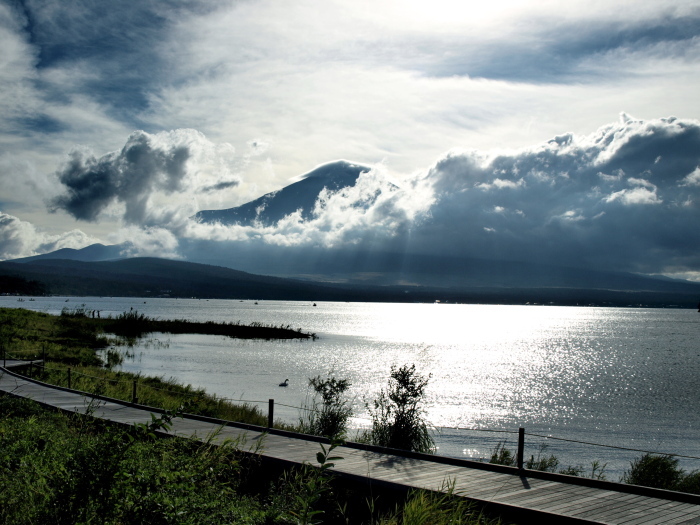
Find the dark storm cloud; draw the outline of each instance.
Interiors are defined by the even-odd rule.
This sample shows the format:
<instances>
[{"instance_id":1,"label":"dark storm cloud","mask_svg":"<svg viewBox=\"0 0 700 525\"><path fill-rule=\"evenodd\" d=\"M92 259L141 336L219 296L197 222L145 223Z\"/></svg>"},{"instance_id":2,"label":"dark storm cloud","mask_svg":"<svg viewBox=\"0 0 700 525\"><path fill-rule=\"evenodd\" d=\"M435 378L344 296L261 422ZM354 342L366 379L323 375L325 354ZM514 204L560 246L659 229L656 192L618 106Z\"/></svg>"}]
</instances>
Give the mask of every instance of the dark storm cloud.
<instances>
[{"instance_id":1,"label":"dark storm cloud","mask_svg":"<svg viewBox=\"0 0 700 525\"><path fill-rule=\"evenodd\" d=\"M149 227L177 223L197 211L193 196L205 190L210 193L239 184L240 180L229 169L233 161L234 149L228 143L213 144L200 132L189 128L153 134L138 130L130 134L122 149L97 157L85 148L75 148L68 154L68 160L55 174L66 193L52 199L49 206L50 211L64 210L79 220L96 221L103 215L120 218L127 224Z\"/></svg>"},{"instance_id":2,"label":"dark storm cloud","mask_svg":"<svg viewBox=\"0 0 700 525\"><path fill-rule=\"evenodd\" d=\"M440 258L478 258L648 273L669 273L698 272L700 265L700 121L671 118L643 121L622 114L620 120L584 137L565 133L539 145L508 152L452 151L439 160L431 169L403 183L400 189L388 181L378 166L362 176L353 187L320 193L313 212L307 218L297 211L270 225L256 224L244 225L196 224L184 237L229 242L250 250L261 243L271 246L365 252L397 251Z\"/></svg>"},{"instance_id":3,"label":"dark storm cloud","mask_svg":"<svg viewBox=\"0 0 700 525\"><path fill-rule=\"evenodd\" d=\"M56 85L49 79L39 76L34 80L46 100L61 103L69 102L71 94L89 93L91 98L110 108L113 117L128 120L135 119L138 113L147 107L149 91L165 82L171 70L166 64L167 58L162 56L162 42L172 24L189 11L202 12L208 8L199 2L135 2L120 0L107 4L86 0L66 2L51 0L25 0L14 3L16 16L22 21L27 40L34 48L36 56L35 65L37 72L57 70L72 71L70 81Z\"/></svg>"},{"instance_id":4,"label":"dark storm cloud","mask_svg":"<svg viewBox=\"0 0 700 525\"><path fill-rule=\"evenodd\" d=\"M60 181L67 189L67 193L54 199L52 206L54 210L63 209L79 220L95 221L101 212L116 201L125 205L124 219L130 223L140 224L147 220L147 209L149 198L154 191L162 191L167 194L181 190L186 173L186 163L191 155L187 145L159 140L156 136L139 131L131 134L122 150L97 158L84 150L74 150L69 154L70 159L57 175Z\"/></svg>"},{"instance_id":5,"label":"dark storm cloud","mask_svg":"<svg viewBox=\"0 0 700 525\"><path fill-rule=\"evenodd\" d=\"M671 118L645 122L624 117L619 124L607 126L587 137L561 136L539 146L511 153L485 157L475 152L452 153L439 161L428 174L438 199L430 211L430 219L413 234L412 245L415 250L502 259L560 263L576 266L591 266L634 271L658 271L662 268L700 267L700 186L697 175L700 164L700 123Z\"/></svg>"},{"instance_id":6,"label":"dark storm cloud","mask_svg":"<svg viewBox=\"0 0 700 525\"><path fill-rule=\"evenodd\" d=\"M202 193L214 193L219 191L236 187L241 183L236 180L232 181L223 181L216 184L211 185L203 187L200 191Z\"/></svg>"}]
</instances>

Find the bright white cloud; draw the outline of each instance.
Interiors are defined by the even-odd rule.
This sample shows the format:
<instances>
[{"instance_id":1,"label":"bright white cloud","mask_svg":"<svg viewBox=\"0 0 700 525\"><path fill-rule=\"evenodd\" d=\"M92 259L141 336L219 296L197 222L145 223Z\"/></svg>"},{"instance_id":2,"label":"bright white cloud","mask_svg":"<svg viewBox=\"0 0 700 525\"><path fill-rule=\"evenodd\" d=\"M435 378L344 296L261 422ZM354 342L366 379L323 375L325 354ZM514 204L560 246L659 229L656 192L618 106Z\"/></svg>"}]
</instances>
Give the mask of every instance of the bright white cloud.
<instances>
[{"instance_id":1,"label":"bright white cloud","mask_svg":"<svg viewBox=\"0 0 700 525\"><path fill-rule=\"evenodd\" d=\"M0 212L0 260L12 259L32 256L65 248L79 249L99 241L78 230L69 231L60 235L52 235L40 230L30 223L8 214Z\"/></svg>"},{"instance_id":2,"label":"bright white cloud","mask_svg":"<svg viewBox=\"0 0 700 525\"><path fill-rule=\"evenodd\" d=\"M335 191L322 190L316 202L310 218L306 220L299 209L268 227L258 223L243 225L224 226L220 224L190 223L180 231L182 236L191 239L215 239L223 241L259 241L276 246L309 246L330 248L351 245L365 245L373 239L385 239L405 234L407 230L419 223L422 216L428 211L434 200L428 188L419 189L415 187L401 189L391 183L385 171L380 165L360 175L355 185Z\"/></svg>"},{"instance_id":3,"label":"bright white cloud","mask_svg":"<svg viewBox=\"0 0 700 525\"><path fill-rule=\"evenodd\" d=\"M618 201L626 205L660 204L662 202L659 198L654 190L638 187L639 188L621 190L613 193L604 199L607 203Z\"/></svg>"},{"instance_id":4,"label":"bright white cloud","mask_svg":"<svg viewBox=\"0 0 700 525\"><path fill-rule=\"evenodd\" d=\"M697 167L694 171L689 174L681 181L680 186L700 186L700 167Z\"/></svg>"},{"instance_id":5,"label":"bright white cloud","mask_svg":"<svg viewBox=\"0 0 700 525\"><path fill-rule=\"evenodd\" d=\"M178 250L179 246L179 242L173 232L165 228L153 227L140 228L134 226L130 226L122 229L110 236L110 240L115 244L122 244L126 247L123 253L123 257L147 257L180 258Z\"/></svg>"},{"instance_id":6,"label":"bright white cloud","mask_svg":"<svg viewBox=\"0 0 700 525\"><path fill-rule=\"evenodd\" d=\"M511 180L504 180L499 178L495 178L492 182L486 183L480 183L478 187L485 190L496 189L513 189L517 188L525 183L523 179L519 179L515 181ZM536 178L542 175L539 173L535 173Z\"/></svg>"}]
</instances>

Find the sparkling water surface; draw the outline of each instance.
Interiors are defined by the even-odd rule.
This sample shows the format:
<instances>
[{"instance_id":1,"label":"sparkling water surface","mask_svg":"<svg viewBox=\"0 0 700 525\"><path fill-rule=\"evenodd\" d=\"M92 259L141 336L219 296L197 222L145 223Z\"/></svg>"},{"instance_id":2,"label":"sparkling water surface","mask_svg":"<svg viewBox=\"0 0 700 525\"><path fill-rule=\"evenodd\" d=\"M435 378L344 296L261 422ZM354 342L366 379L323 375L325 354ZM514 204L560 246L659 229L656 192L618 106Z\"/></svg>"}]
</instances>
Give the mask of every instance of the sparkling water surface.
<instances>
[{"instance_id":1,"label":"sparkling water surface","mask_svg":"<svg viewBox=\"0 0 700 525\"><path fill-rule=\"evenodd\" d=\"M149 316L164 319L256 322L289 326L318 334L316 341L249 341L217 336L153 334L134 349L135 359L124 361L123 370L173 378L227 398L260 402L264 411L269 397L276 400L276 417L295 423L301 411L296 408L309 402L308 378L329 373L350 380L356 427L369 424L365 402L371 402L387 383L391 367L414 363L421 374L431 375L426 406L427 418L435 428L438 453L456 457L487 458L497 442L504 440L515 449L515 434L474 431L478 429L516 431L520 425L530 434L700 457L700 391L697 384L700 377L700 314L694 310L668 309L436 304L326 303L220 300L109 298L37 298L33 301L2 297L0 306L21 307L57 314L64 308L81 306L99 311L102 317L134 309ZM589 465L595 459L607 464L608 479L616 481L638 453L529 436L525 455L538 454L545 443L544 455L555 454L563 465ZM700 460L681 459L684 469L700 469ZM290 379L288 388L277 387L286 377Z\"/></svg>"}]
</instances>

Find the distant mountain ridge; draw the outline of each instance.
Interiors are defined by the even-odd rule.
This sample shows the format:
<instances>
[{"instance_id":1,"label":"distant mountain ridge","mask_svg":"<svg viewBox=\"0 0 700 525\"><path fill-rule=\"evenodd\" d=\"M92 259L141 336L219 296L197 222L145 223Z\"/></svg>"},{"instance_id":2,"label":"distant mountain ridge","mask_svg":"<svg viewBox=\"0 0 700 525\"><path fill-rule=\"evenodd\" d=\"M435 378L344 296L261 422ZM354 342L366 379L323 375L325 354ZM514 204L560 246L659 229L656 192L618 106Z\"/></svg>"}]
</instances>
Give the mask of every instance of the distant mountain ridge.
<instances>
[{"instance_id":1,"label":"distant mountain ridge","mask_svg":"<svg viewBox=\"0 0 700 525\"><path fill-rule=\"evenodd\" d=\"M695 307L700 293L700 283L682 283L682 287L647 291L631 290L610 290L591 288L545 287L519 287L477 286L453 288L408 285L384 286L353 284L327 284L257 275L217 266L154 258L133 258L113 261L91 262L60 259L38 259L22 263L5 261L0 263L0 276L10 277L0 282L17 282L17 278L38 283L38 287L48 294L79 296L184 297L234 299L321 301L444 302L488 303L497 304L537 304L627 306L633 305Z\"/></svg>"},{"instance_id":2,"label":"distant mountain ridge","mask_svg":"<svg viewBox=\"0 0 700 525\"><path fill-rule=\"evenodd\" d=\"M405 246L386 239L377 247L327 250L320 246L279 246L263 242L231 243L194 239L180 239L178 250L187 262L128 257L135 251L130 243L109 246L94 244L82 249L63 249L50 253L0 263L0 274L5 269L7 275L45 284L50 293L122 295L154 294L165 288L180 296L236 297L239 292L254 297L299 298L330 297L342 300L428 300L432 297L450 297L454 300L520 302L534 296L553 302L572 304L614 296L625 302L628 295L663 297L664 304L681 303L694 306L700 297L700 283L621 272L564 267L543 263L456 257L439 254L405 253ZM323 189L336 191L355 185L362 174L371 171L369 167L341 160L319 166L288 186L240 206L225 210L204 210L195 215L199 221L229 224L274 224L287 215L299 211L303 219L312 219L315 202ZM242 288L231 283L244 281L248 284ZM211 281L218 279L222 283L219 290Z\"/></svg>"},{"instance_id":3,"label":"distant mountain ridge","mask_svg":"<svg viewBox=\"0 0 700 525\"><path fill-rule=\"evenodd\" d=\"M273 225L286 216L300 210L302 218L306 220L311 218L315 203L322 190L326 188L330 191L336 191L346 187L354 186L361 174L370 171L369 167L341 160L321 165L310 172L301 176L299 181L240 206L222 210L203 210L194 215L195 219L206 223L239 224L247 225L257 222L265 226Z\"/></svg>"},{"instance_id":4,"label":"distant mountain ridge","mask_svg":"<svg viewBox=\"0 0 700 525\"><path fill-rule=\"evenodd\" d=\"M66 248L60 249L53 252L22 258L14 259L13 262L28 262L46 259L58 259L82 261L91 262L113 260L124 258L126 252L130 246L129 242L117 245L105 245L97 243L80 249Z\"/></svg>"},{"instance_id":5,"label":"distant mountain ridge","mask_svg":"<svg viewBox=\"0 0 700 525\"><path fill-rule=\"evenodd\" d=\"M48 293L55 295L102 296L127 296L150 297L162 296L183 297L273 299L310 299L319 296L321 291L316 291L316 287L307 283L272 277L260 276L221 267L164 259L143 257L110 261L88 262L77 260L55 259L37 259L25 262L0 262L0 274L20 277L41 282L45 285ZM325 294L333 298L332 293Z\"/></svg>"},{"instance_id":6,"label":"distant mountain ridge","mask_svg":"<svg viewBox=\"0 0 700 525\"><path fill-rule=\"evenodd\" d=\"M382 253L374 255L338 252L310 251L297 259L293 253L286 257L281 256L280 248L270 247L271 252L225 260L218 259L191 261L193 269L203 265L248 275L267 275L266 279L292 279L312 285L342 284L347 289L353 287L364 289L371 287L406 287L410 289L452 290L457 293L467 290L547 289L592 290L686 294L695 294L700 300L700 283L620 272L597 271L530 263ZM101 263L127 261L121 268L131 268L130 275L151 258L124 258L123 255L131 246L127 243L110 246L95 244L79 250L65 249L37 256L7 261L7 265L30 265L35 269L26 273L27 279L41 281L41 275L35 271L40 268L55 276L59 268L69 268L68 262L85 263ZM168 270L168 263L162 263L158 271ZM438 264L441 269L438 275L432 271ZM358 271L358 259L362 259L362 271ZM188 264L183 261L170 261L171 263ZM156 272L153 277L163 277Z\"/></svg>"}]
</instances>

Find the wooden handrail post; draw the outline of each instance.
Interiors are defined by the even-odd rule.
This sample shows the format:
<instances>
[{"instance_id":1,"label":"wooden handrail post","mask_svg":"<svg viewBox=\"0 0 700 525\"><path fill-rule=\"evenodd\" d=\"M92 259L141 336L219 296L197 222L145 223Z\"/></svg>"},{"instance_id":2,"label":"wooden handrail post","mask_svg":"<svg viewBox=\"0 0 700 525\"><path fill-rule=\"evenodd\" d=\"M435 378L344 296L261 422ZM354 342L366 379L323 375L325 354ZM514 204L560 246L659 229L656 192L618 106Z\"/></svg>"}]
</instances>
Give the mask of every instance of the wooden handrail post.
<instances>
[{"instance_id":1,"label":"wooden handrail post","mask_svg":"<svg viewBox=\"0 0 700 525\"><path fill-rule=\"evenodd\" d=\"M268 408L268 428L272 428L273 424L274 408L274 399L269 399Z\"/></svg>"},{"instance_id":2,"label":"wooden handrail post","mask_svg":"<svg viewBox=\"0 0 700 525\"><path fill-rule=\"evenodd\" d=\"M132 403L135 404L136 404L138 400L137 395L137 381L135 380L133 381L132 392Z\"/></svg>"},{"instance_id":3,"label":"wooden handrail post","mask_svg":"<svg viewBox=\"0 0 700 525\"><path fill-rule=\"evenodd\" d=\"M524 447L524 440L525 430L522 426L519 429L518 439L517 460L517 468L521 470L523 469Z\"/></svg>"},{"instance_id":4,"label":"wooden handrail post","mask_svg":"<svg viewBox=\"0 0 700 525\"><path fill-rule=\"evenodd\" d=\"M71 389L71 368L67 368L67 378L68 388Z\"/></svg>"}]
</instances>

